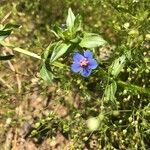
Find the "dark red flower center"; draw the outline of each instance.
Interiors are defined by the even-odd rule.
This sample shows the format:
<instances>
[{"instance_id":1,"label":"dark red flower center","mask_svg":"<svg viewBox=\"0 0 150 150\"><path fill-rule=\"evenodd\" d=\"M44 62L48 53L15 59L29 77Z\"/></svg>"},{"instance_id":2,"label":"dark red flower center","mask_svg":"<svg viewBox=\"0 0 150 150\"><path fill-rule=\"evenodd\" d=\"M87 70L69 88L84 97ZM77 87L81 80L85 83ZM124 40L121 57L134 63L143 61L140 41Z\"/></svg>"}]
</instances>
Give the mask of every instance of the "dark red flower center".
<instances>
[{"instance_id":1,"label":"dark red flower center","mask_svg":"<svg viewBox=\"0 0 150 150\"><path fill-rule=\"evenodd\" d=\"M80 65L81 67L85 67L88 66L89 61L85 58L85 59L80 60Z\"/></svg>"}]
</instances>

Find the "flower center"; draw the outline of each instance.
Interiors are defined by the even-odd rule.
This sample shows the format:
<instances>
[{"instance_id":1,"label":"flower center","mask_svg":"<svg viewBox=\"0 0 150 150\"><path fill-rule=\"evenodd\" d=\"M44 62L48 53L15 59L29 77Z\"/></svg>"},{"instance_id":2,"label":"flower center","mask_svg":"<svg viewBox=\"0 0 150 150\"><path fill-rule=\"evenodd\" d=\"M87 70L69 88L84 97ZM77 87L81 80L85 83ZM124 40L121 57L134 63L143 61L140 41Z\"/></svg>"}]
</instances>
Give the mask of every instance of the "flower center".
<instances>
[{"instance_id":1,"label":"flower center","mask_svg":"<svg viewBox=\"0 0 150 150\"><path fill-rule=\"evenodd\" d=\"M85 59L80 60L80 66L82 67L86 67L88 65L89 61L85 58Z\"/></svg>"}]
</instances>

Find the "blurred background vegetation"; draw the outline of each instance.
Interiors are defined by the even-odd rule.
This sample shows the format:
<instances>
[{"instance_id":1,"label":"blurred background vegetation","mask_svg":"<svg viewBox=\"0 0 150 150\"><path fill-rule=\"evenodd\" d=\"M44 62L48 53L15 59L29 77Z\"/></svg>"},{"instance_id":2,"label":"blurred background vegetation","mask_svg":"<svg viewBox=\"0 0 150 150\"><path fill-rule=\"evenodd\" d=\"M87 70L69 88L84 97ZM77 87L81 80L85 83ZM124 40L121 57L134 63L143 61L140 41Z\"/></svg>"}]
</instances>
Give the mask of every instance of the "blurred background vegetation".
<instances>
[{"instance_id":1,"label":"blurred background vegetation","mask_svg":"<svg viewBox=\"0 0 150 150\"><path fill-rule=\"evenodd\" d=\"M20 126L24 126L24 121L33 120L32 124L44 122L42 126L47 127L47 111L53 111L48 115L53 121L49 130L51 129L50 133L45 135L42 131L43 127L37 128L32 125L25 135L26 139L30 133L37 138L32 141L39 144L43 137L46 139L48 135L52 136L51 141L58 140L60 147L55 148L52 144L46 149L95 149L122 149L141 150L150 148L150 128L149 115L150 108L149 95L137 93L127 92L122 89L117 93L117 98L119 102L117 108L128 110L134 110L125 112L114 111L109 107L105 106L106 113L105 117L101 116L102 122L100 131L90 133L86 128L82 118L99 114L99 107L101 106L97 101L91 105L88 95L85 91L84 87L80 87L81 91L76 89L72 89L71 85L65 81L63 86L57 83L52 85L46 85L43 81L39 79L39 68L40 64L39 60L22 55L15 52L15 60L5 62L1 62L0 67L0 117L0 132L1 138L0 142L9 145L7 140L5 141L7 129L15 129L15 135L19 137L17 133L20 128L24 131ZM100 55L102 62L110 64L111 60L105 61L110 49L115 49L114 57L123 52L124 47L133 50L133 63L126 66L125 71L121 74L122 78L126 79L125 73L130 72L127 81L131 81L144 88L150 88L149 70L150 40L150 0L144 0L70 0L0 0L0 24L13 23L21 26L19 29L15 29L9 38L5 41L22 48L36 53L40 55L50 43L54 41L54 36L50 31L56 23L63 26L67 15L68 8L71 7L75 15L79 13L82 17L85 29L101 34L110 45L102 48L104 52L103 56ZM13 53L10 49L6 49L0 45L2 53ZM61 141L57 136L59 130L65 138ZM48 110L46 109L48 101L53 101ZM37 148L43 150L41 145ZM89 87L88 92L93 92ZM60 129L55 125L60 124ZM65 119L65 115L70 119ZM64 146L69 144L69 148ZM92 82L90 86L94 87ZM73 102L69 100L71 99L75 100ZM68 112L67 116L64 112ZM8 122L11 118L11 123ZM110 113L107 113L109 109Z\"/></svg>"}]
</instances>

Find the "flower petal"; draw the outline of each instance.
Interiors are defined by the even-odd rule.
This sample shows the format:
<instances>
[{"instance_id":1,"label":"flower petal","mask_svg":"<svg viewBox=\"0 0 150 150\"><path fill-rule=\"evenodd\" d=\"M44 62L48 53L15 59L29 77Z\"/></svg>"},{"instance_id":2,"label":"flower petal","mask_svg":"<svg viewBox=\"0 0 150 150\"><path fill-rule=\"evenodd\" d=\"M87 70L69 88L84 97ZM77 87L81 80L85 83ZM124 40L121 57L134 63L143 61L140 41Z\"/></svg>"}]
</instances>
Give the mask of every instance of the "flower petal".
<instances>
[{"instance_id":1,"label":"flower petal","mask_svg":"<svg viewBox=\"0 0 150 150\"><path fill-rule=\"evenodd\" d=\"M81 75L84 77L88 77L91 73L92 69L87 68L83 68L81 72L80 70Z\"/></svg>"},{"instance_id":2,"label":"flower petal","mask_svg":"<svg viewBox=\"0 0 150 150\"><path fill-rule=\"evenodd\" d=\"M88 50L84 52L84 57L89 58L87 59L92 59L93 57L93 53L89 50Z\"/></svg>"},{"instance_id":3,"label":"flower petal","mask_svg":"<svg viewBox=\"0 0 150 150\"><path fill-rule=\"evenodd\" d=\"M94 59L90 59L88 60L89 62L88 67L92 69L95 69L98 65L97 61Z\"/></svg>"},{"instance_id":4,"label":"flower petal","mask_svg":"<svg viewBox=\"0 0 150 150\"><path fill-rule=\"evenodd\" d=\"M71 66L71 70L76 73L80 71L81 71L82 68L81 68L79 63L73 63Z\"/></svg>"},{"instance_id":5,"label":"flower petal","mask_svg":"<svg viewBox=\"0 0 150 150\"><path fill-rule=\"evenodd\" d=\"M83 57L80 53L76 52L75 54L74 52L73 60L74 62L78 62L83 59L84 59L84 55Z\"/></svg>"}]
</instances>

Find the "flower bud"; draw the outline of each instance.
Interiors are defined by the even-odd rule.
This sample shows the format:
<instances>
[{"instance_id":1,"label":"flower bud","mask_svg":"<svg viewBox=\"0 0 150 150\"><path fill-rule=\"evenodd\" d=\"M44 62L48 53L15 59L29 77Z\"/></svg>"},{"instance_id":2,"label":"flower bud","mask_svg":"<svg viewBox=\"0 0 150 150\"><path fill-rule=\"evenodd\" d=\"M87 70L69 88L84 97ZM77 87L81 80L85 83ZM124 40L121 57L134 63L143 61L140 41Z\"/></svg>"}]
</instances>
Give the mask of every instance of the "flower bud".
<instances>
[{"instance_id":1,"label":"flower bud","mask_svg":"<svg viewBox=\"0 0 150 150\"><path fill-rule=\"evenodd\" d=\"M95 117L91 117L93 118L89 118L87 121L87 127L88 127L90 131L94 131L98 129L99 125L99 120Z\"/></svg>"}]
</instances>

